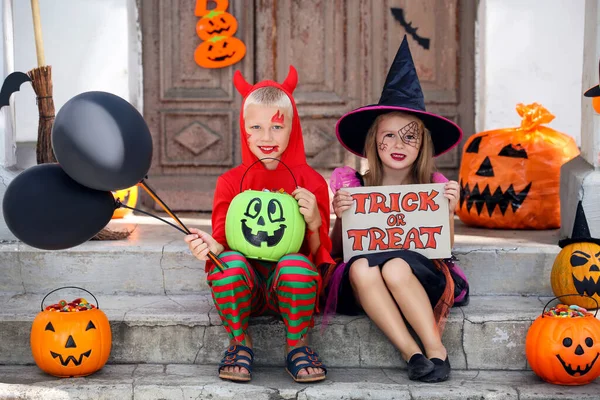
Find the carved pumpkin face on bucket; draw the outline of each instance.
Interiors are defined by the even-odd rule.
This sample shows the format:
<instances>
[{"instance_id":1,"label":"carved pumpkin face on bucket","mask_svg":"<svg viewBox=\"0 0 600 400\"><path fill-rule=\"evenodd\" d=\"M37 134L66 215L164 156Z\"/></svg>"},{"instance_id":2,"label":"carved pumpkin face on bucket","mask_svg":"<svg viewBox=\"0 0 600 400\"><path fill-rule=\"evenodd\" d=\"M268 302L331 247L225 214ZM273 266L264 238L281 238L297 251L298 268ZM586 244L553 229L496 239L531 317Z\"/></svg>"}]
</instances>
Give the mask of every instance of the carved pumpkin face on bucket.
<instances>
[{"instance_id":1,"label":"carved pumpkin face on bucket","mask_svg":"<svg viewBox=\"0 0 600 400\"><path fill-rule=\"evenodd\" d=\"M277 261L284 255L297 252L300 248L304 239L305 229L305 221L300 213L297 201L289 194L247 190L235 196L229 207L226 218L226 236L229 247L244 254L246 257L270 261Z\"/></svg>"},{"instance_id":2,"label":"carved pumpkin face on bucket","mask_svg":"<svg viewBox=\"0 0 600 400\"><path fill-rule=\"evenodd\" d=\"M232 14L221 11L212 11L198 21L196 28L197 35L203 40L208 40L216 36L230 37L234 35L237 30L238 26L237 20Z\"/></svg>"},{"instance_id":3,"label":"carved pumpkin face on bucket","mask_svg":"<svg viewBox=\"0 0 600 400\"><path fill-rule=\"evenodd\" d=\"M531 326L528 332L526 340L526 353L527 359L533 371L544 380L550 383L562 385L581 385L589 383L600 376L600 323L593 314L583 317L565 318L548 316L538 317Z\"/></svg>"},{"instance_id":4,"label":"carved pumpkin face on bucket","mask_svg":"<svg viewBox=\"0 0 600 400\"><path fill-rule=\"evenodd\" d=\"M30 342L33 357L38 367L47 373L59 377L71 377L84 376L94 373L103 367L108 359L110 353L112 340L110 326L106 316L100 309L91 309L86 311L72 312L42 311L35 318L31 329Z\"/></svg>"},{"instance_id":5,"label":"carved pumpkin face on bucket","mask_svg":"<svg viewBox=\"0 0 600 400\"><path fill-rule=\"evenodd\" d=\"M199 66L206 68L220 68L234 64L240 61L245 56L246 48L243 42L235 37L216 36L200 44L197 48L194 54L194 59Z\"/></svg>"}]
</instances>

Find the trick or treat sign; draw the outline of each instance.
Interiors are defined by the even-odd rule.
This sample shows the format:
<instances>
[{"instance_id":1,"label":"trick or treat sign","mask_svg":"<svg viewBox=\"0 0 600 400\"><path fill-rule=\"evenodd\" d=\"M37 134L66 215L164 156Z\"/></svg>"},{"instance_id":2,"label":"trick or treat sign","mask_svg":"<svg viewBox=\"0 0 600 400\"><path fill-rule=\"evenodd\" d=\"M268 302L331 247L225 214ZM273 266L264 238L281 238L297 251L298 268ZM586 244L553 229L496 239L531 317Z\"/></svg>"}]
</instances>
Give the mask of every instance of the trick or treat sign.
<instances>
[{"instance_id":1,"label":"trick or treat sign","mask_svg":"<svg viewBox=\"0 0 600 400\"><path fill-rule=\"evenodd\" d=\"M406 249L416 251L431 259L449 258L451 254L448 201L443 195L445 184L425 184L419 185L384 186L345 188L351 195L353 200L351 208L345 211L342 217L344 263L359 254Z\"/></svg>"}]
</instances>

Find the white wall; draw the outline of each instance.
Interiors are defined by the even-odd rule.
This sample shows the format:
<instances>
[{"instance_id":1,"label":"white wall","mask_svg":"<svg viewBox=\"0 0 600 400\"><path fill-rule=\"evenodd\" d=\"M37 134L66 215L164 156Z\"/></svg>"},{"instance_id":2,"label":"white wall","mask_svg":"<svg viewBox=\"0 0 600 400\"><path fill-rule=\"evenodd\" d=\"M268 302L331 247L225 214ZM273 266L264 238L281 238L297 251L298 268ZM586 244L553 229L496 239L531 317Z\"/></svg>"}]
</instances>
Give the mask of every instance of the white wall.
<instances>
[{"instance_id":1,"label":"white wall","mask_svg":"<svg viewBox=\"0 0 600 400\"><path fill-rule=\"evenodd\" d=\"M520 118L515 110L516 104L539 102L557 118L548 126L570 135L581 145L581 105L583 92L582 83L583 39L585 0L481 0L478 16L478 33L479 47L477 56L478 70L476 131L480 131L520 125Z\"/></svg>"},{"instance_id":2,"label":"white wall","mask_svg":"<svg viewBox=\"0 0 600 400\"><path fill-rule=\"evenodd\" d=\"M93 90L107 91L120 96L138 106L137 92L131 94L130 73L130 59L138 60L139 49L131 47L137 41L136 26L130 26L131 0L39 0L46 64L52 66L54 93L54 101L57 112L64 103L74 96L82 92ZM14 4L15 34L15 70L25 72L37 67L36 55L30 1L16 0ZM37 141L38 112L35 100L35 95L30 85L23 85L21 91L15 94L16 111L16 136L18 142ZM138 80L138 71L132 71L133 76Z\"/></svg>"}]
</instances>

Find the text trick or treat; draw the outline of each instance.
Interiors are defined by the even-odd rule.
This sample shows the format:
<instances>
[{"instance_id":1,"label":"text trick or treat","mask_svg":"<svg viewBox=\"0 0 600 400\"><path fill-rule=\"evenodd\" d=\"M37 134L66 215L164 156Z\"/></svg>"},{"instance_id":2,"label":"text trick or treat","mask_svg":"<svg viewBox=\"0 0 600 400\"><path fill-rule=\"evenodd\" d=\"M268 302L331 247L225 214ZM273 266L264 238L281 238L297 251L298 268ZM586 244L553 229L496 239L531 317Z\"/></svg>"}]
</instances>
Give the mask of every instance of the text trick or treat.
<instances>
[{"instance_id":1,"label":"text trick or treat","mask_svg":"<svg viewBox=\"0 0 600 400\"><path fill-rule=\"evenodd\" d=\"M36 316L31 329L30 342L33 358L40 369L49 374L59 377L76 377L89 375L101 369L108 360L112 343L112 337L109 322L105 314L95 306L89 303L84 298L78 298L70 302L63 300L47 307Z\"/></svg>"},{"instance_id":2,"label":"text trick or treat","mask_svg":"<svg viewBox=\"0 0 600 400\"><path fill-rule=\"evenodd\" d=\"M226 239L230 248L240 252L249 258L271 261L278 261L283 255L298 252L304 239L306 224L300 212L296 199L289 194L280 192L247 190L235 196L230 205L226 217Z\"/></svg>"},{"instance_id":3,"label":"text trick or treat","mask_svg":"<svg viewBox=\"0 0 600 400\"><path fill-rule=\"evenodd\" d=\"M463 152L459 176L461 191L457 214L463 222L469 225L491 228L520 229L551 229L560 227L560 204L559 191L560 167L580 153L573 138L544 126L555 118L543 106L534 103L529 105L518 104L516 110L522 118L520 127L481 132L472 136L465 144Z\"/></svg>"},{"instance_id":4,"label":"text trick or treat","mask_svg":"<svg viewBox=\"0 0 600 400\"><path fill-rule=\"evenodd\" d=\"M535 320L528 331L526 339L526 358L533 371L541 378L549 383L561 385L583 385L589 383L600 376L600 322L593 314L578 306L560 304L545 312ZM568 296L573 299L578 296Z\"/></svg>"}]
</instances>

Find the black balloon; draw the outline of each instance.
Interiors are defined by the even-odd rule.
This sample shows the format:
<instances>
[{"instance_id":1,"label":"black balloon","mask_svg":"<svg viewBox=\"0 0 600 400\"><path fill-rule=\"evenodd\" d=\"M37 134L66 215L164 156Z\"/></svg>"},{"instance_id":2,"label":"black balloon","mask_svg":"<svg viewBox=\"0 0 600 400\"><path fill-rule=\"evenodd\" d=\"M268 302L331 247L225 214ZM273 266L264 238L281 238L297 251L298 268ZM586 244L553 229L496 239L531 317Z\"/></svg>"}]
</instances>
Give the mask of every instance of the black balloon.
<instances>
[{"instance_id":1,"label":"black balloon","mask_svg":"<svg viewBox=\"0 0 600 400\"><path fill-rule=\"evenodd\" d=\"M68 175L82 185L98 190L111 191L128 188L144 179L151 165L152 153L152 140L148 127L141 114L127 101L113 94L97 91L81 93L69 100L57 113L52 130L52 145L57 160Z\"/></svg>"},{"instance_id":2,"label":"black balloon","mask_svg":"<svg viewBox=\"0 0 600 400\"><path fill-rule=\"evenodd\" d=\"M111 219L115 206L115 201L111 192L94 190L79 184L69 177L58 164L42 164L27 169L20 174L8 185L3 200L3 211L5 222L12 233L19 239L30 246L47 250L59 250L76 246L90 239L103 229Z\"/></svg>"}]
</instances>

